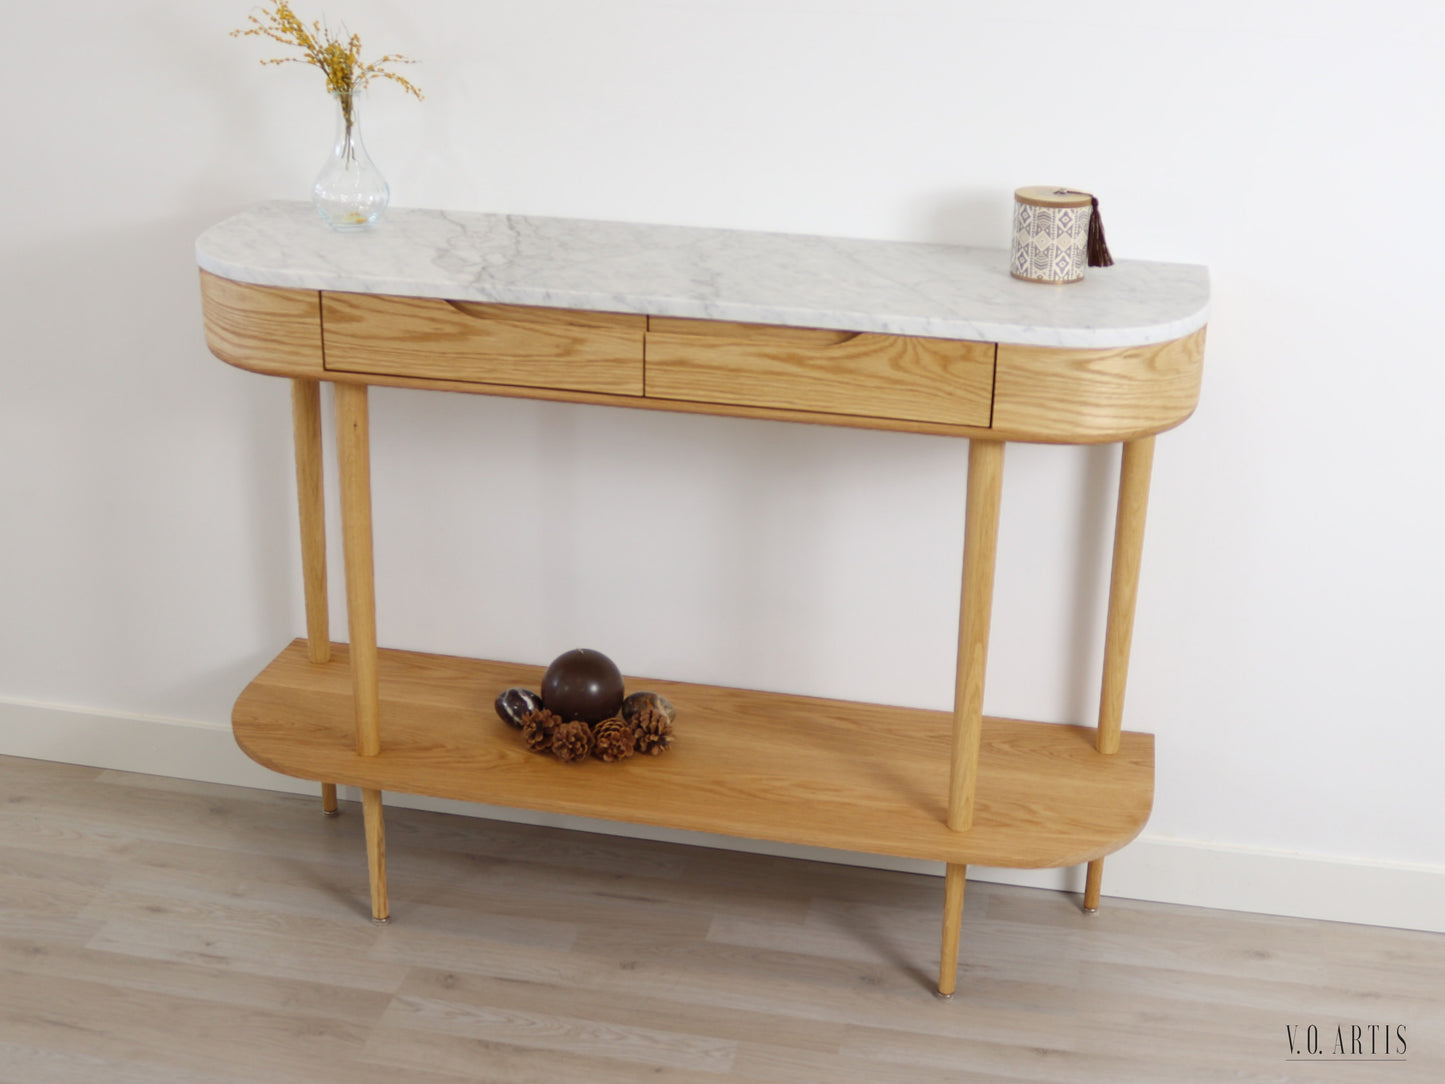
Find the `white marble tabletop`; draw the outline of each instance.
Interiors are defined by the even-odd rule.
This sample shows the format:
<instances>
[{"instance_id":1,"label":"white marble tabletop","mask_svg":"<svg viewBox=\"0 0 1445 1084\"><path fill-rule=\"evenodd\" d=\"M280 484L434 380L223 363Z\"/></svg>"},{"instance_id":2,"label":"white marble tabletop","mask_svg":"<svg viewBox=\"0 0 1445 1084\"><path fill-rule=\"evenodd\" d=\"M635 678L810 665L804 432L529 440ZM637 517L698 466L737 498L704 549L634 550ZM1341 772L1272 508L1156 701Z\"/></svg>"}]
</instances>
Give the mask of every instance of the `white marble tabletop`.
<instances>
[{"instance_id":1,"label":"white marble tabletop","mask_svg":"<svg viewBox=\"0 0 1445 1084\"><path fill-rule=\"evenodd\" d=\"M207 230L195 244L200 267L228 279L263 285L558 307L1047 346L1118 347L1170 341L1199 329L1209 317L1208 269L1194 265L1121 260L1110 268L1091 268L1083 282L1062 286L1025 283L1008 275L1008 251L937 244L832 238L735 230L393 208L373 231L342 233L328 229L308 202L269 202L244 211Z\"/></svg>"}]
</instances>

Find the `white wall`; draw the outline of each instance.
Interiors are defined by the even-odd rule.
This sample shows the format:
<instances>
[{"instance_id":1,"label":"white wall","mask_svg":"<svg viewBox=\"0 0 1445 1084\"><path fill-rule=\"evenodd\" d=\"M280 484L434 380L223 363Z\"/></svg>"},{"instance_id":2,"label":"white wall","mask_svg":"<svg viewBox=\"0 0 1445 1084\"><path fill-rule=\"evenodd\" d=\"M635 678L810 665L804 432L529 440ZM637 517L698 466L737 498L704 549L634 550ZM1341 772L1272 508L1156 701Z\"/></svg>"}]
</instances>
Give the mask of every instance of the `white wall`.
<instances>
[{"instance_id":1,"label":"white wall","mask_svg":"<svg viewBox=\"0 0 1445 1084\"><path fill-rule=\"evenodd\" d=\"M1440 796L1445 433L1438 302L1445 234L1436 210L1445 17L1438 3L990 3L935 0L350 0L298 8L361 32L368 51L414 55L422 105L382 83L368 98L363 128L399 204L1005 246L1014 186L1061 182L1100 194L1115 256L1208 263L1216 294L1200 411L1159 444L1126 722L1159 735L1158 800L1145 840L1176 855L1277 853L1353 872L1400 863L1438 901L1445 868ZM149 756L108 740L140 722L219 729L241 684L302 625L289 462L287 387L218 364L202 346L191 241L208 224L260 198L304 198L331 136L330 105L312 68L261 68L267 44L227 39L245 3L80 0L11 11L0 83L4 210L0 342L0 751L92 762ZM379 599L383 643L541 662L577 643L603 648L630 672L946 708L951 696L966 444L935 438L384 391L373 403ZM1009 449L988 711L1086 721L1095 706L1116 449ZM174 771L226 778L241 756L220 741ZM1246 886L1215 886L1214 903L1253 906ZM1363 903L1352 918L1421 923ZM1170 897L1158 879L1135 891Z\"/></svg>"}]
</instances>

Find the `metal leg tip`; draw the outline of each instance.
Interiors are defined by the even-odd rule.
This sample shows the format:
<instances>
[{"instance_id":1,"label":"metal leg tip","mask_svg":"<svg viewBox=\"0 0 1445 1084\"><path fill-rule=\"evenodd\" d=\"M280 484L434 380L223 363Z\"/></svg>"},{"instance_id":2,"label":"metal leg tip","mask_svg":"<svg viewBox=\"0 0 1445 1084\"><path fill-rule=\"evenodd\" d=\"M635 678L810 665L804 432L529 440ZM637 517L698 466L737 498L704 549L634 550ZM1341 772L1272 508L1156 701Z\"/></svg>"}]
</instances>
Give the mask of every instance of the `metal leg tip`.
<instances>
[{"instance_id":1,"label":"metal leg tip","mask_svg":"<svg viewBox=\"0 0 1445 1084\"><path fill-rule=\"evenodd\" d=\"M331 818L340 816L341 811L339 809L323 809L322 811L324 816Z\"/></svg>"},{"instance_id":2,"label":"metal leg tip","mask_svg":"<svg viewBox=\"0 0 1445 1084\"><path fill-rule=\"evenodd\" d=\"M949 1001L953 1000L954 994L952 993L945 993L935 990L933 993L935 998L942 1001Z\"/></svg>"},{"instance_id":3,"label":"metal leg tip","mask_svg":"<svg viewBox=\"0 0 1445 1084\"><path fill-rule=\"evenodd\" d=\"M389 916L385 917L377 917L373 916L372 921L374 925L382 926L391 924Z\"/></svg>"},{"instance_id":4,"label":"metal leg tip","mask_svg":"<svg viewBox=\"0 0 1445 1084\"><path fill-rule=\"evenodd\" d=\"M1098 907L1083 907L1082 910L1085 915L1096 915L1100 912Z\"/></svg>"}]
</instances>

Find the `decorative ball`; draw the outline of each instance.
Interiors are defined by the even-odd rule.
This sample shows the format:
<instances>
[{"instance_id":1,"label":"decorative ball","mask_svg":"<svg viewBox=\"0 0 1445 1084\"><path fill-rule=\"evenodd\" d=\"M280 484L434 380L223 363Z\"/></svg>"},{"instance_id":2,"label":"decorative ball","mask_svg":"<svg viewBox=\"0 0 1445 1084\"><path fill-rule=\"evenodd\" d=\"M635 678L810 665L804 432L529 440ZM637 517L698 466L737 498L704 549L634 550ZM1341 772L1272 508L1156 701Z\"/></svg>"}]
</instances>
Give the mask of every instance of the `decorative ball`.
<instances>
[{"instance_id":1,"label":"decorative ball","mask_svg":"<svg viewBox=\"0 0 1445 1084\"><path fill-rule=\"evenodd\" d=\"M495 708L499 716L510 725L519 729L523 726L524 718L527 714L542 710L543 706L542 698L537 692L521 687L512 687L499 694L495 702Z\"/></svg>"},{"instance_id":2,"label":"decorative ball","mask_svg":"<svg viewBox=\"0 0 1445 1084\"><path fill-rule=\"evenodd\" d=\"M617 714L624 700L624 686L621 672L608 657L594 650L579 648L565 653L554 660L547 669L542 682L541 697L546 708L567 720L579 720L593 724Z\"/></svg>"}]
</instances>

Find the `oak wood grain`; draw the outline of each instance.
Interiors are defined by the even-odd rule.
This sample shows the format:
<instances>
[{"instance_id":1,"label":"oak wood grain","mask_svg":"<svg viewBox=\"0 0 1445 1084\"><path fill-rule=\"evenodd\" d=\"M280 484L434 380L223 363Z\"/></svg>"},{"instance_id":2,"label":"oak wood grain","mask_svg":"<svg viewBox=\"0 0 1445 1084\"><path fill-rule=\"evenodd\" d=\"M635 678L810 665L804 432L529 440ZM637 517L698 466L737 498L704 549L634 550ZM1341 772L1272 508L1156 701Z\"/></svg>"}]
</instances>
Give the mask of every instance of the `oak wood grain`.
<instances>
[{"instance_id":1,"label":"oak wood grain","mask_svg":"<svg viewBox=\"0 0 1445 1084\"><path fill-rule=\"evenodd\" d=\"M1117 749L1122 720L1132 641L1155 440L1154 435L1125 442L1122 450L1119 488L1116 508L1115 529L1098 722L1098 749L1110 755Z\"/></svg>"},{"instance_id":2,"label":"oak wood grain","mask_svg":"<svg viewBox=\"0 0 1445 1084\"><path fill-rule=\"evenodd\" d=\"M261 373L356 383L933 434L1053 443L1099 443L1130 439L1168 429L1186 419L1198 401L1205 328L1174 342L1129 348L1085 349L955 343L936 356L933 345L950 341L705 321L325 292L327 360L321 360L322 294L237 283L201 272L207 342L219 358ZM729 355L757 358L759 336L775 343L760 360L744 361L743 392L726 372ZM644 390L640 356L646 336L660 381ZM664 369L675 360L684 377L670 396ZM994 353L990 418L984 357ZM876 358L860 347L868 340L881 345ZM838 359L830 379L823 379L830 355ZM390 338L383 348L371 339L372 330ZM889 400L895 375L902 399Z\"/></svg>"},{"instance_id":3,"label":"oak wood grain","mask_svg":"<svg viewBox=\"0 0 1445 1084\"><path fill-rule=\"evenodd\" d=\"M359 754L372 757L379 751L377 672L377 651L370 471L368 390L365 385L344 385L336 388L338 464L349 631L353 648L348 654L354 694L354 739ZM320 781L337 781L323 775Z\"/></svg>"},{"instance_id":4,"label":"oak wood grain","mask_svg":"<svg viewBox=\"0 0 1445 1084\"><path fill-rule=\"evenodd\" d=\"M993 432L986 426L968 426L871 416L829 413L786 406L759 406L573 391L552 388L480 383L390 375L328 371L325 378L338 384L345 383L593 405L711 416L744 418L805 424L957 437L991 437Z\"/></svg>"},{"instance_id":5,"label":"oak wood grain","mask_svg":"<svg viewBox=\"0 0 1445 1084\"><path fill-rule=\"evenodd\" d=\"M1099 908L1102 891L1102 879L1104 868L1104 858L1098 858L1088 863L1082 905L1085 912L1092 913L1096 912Z\"/></svg>"},{"instance_id":6,"label":"oak wood grain","mask_svg":"<svg viewBox=\"0 0 1445 1084\"><path fill-rule=\"evenodd\" d=\"M374 920L384 923L390 917L386 865L386 853L383 806L381 791L372 789L362 789L362 798L371 901L371 913Z\"/></svg>"},{"instance_id":7,"label":"oak wood grain","mask_svg":"<svg viewBox=\"0 0 1445 1084\"><path fill-rule=\"evenodd\" d=\"M628 688L660 691L678 707L678 739L671 752L610 765L595 760L572 766L532 754L491 708L497 692L513 685L539 687L542 668L391 650L380 651L381 751L377 757L360 756L354 745L347 646L334 644L331 664L311 664L299 639L279 655L238 698L232 718L239 745L258 762L286 774L386 790L763 839L991 866L1042 867L1075 864L1116 850L1138 834L1150 813L1153 782L1153 736L1125 733L1119 755L1105 758L1094 749L1092 728L989 719L983 721L974 827L963 833L946 827L951 714L630 678Z\"/></svg>"},{"instance_id":8,"label":"oak wood grain","mask_svg":"<svg viewBox=\"0 0 1445 1084\"><path fill-rule=\"evenodd\" d=\"M643 339L646 316L326 291L321 295L326 367L330 371L395 375L629 395L643 394Z\"/></svg>"},{"instance_id":9,"label":"oak wood grain","mask_svg":"<svg viewBox=\"0 0 1445 1084\"><path fill-rule=\"evenodd\" d=\"M972 827L979 774L979 750L983 724L983 704L991 619L1001 496L1004 446L1001 442L970 441L965 523L965 538L955 676L955 688L946 822L958 832Z\"/></svg>"},{"instance_id":10,"label":"oak wood grain","mask_svg":"<svg viewBox=\"0 0 1445 1084\"><path fill-rule=\"evenodd\" d=\"M307 634L312 661L325 662L329 656L330 643L327 580L320 383L316 381L295 379L292 383L294 450Z\"/></svg>"},{"instance_id":11,"label":"oak wood grain","mask_svg":"<svg viewBox=\"0 0 1445 1084\"><path fill-rule=\"evenodd\" d=\"M1186 337L1162 344L1112 349L1054 348L1000 344L996 364L993 428L1000 438L1042 442L1097 443L1127 440L1165 430L1183 422L1193 411L1199 398L1206 328Z\"/></svg>"},{"instance_id":12,"label":"oak wood grain","mask_svg":"<svg viewBox=\"0 0 1445 1084\"><path fill-rule=\"evenodd\" d=\"M945 997L952 997L957 988L958 952L966 889L966 866L950 863L945 868L943 920L938 985L938 993Z\"/></svg>"},{"instance_id":13,"label":"oak wood grain","mask_svg":"<svg viewBox=\"0 0 1445 1084\"><path fill-rule=\"evenodd\" d=\"M712 325L707 321L653 321L646 337L646 392L649 397L762 407L785 406L824 413L986 427L990 419L995 345L988 343L739 324Z\"/></svg>"},{"instance_id":14,"label":"oak wood grain","mask_svg":"<svg viewBox=\"0 0 1445 1084\"><path fill-rule=\"evenodd\" d=\"M238 283L201 270L200 279L202 310L207 346L216 357L238 367L260 373L313 380L324 376L318 291L281 288Z\"/></svg>"}]
</instances>

